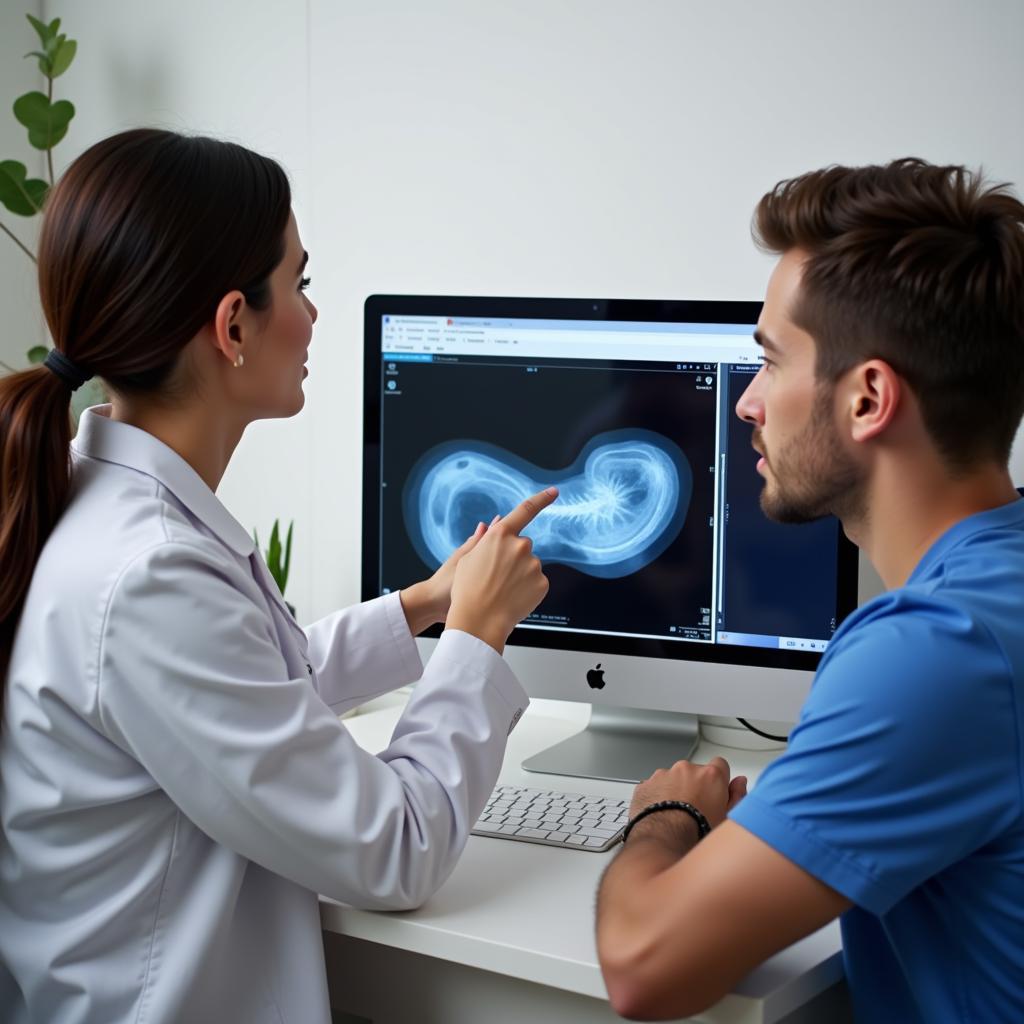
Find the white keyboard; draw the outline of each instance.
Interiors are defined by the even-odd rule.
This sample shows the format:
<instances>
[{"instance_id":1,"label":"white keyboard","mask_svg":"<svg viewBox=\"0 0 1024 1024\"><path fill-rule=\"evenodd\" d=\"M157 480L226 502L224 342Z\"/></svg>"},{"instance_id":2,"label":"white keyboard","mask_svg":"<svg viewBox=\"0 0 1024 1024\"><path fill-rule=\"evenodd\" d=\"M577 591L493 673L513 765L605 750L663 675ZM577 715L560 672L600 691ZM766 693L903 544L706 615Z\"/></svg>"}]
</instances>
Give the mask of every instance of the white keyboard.
<instances>
[{"instance_id":1,"label":"white keyboard","mask_svg":"<svg viewBox=\"0 0 1024 1024\"><path fill-rule=\"evenodd\" d=\"M472 831L473 835L530 842L596 852L606 851L620 840L622 831L628 819L629 801L574 793L497 785Z\"/></svg>"}]
</instances>

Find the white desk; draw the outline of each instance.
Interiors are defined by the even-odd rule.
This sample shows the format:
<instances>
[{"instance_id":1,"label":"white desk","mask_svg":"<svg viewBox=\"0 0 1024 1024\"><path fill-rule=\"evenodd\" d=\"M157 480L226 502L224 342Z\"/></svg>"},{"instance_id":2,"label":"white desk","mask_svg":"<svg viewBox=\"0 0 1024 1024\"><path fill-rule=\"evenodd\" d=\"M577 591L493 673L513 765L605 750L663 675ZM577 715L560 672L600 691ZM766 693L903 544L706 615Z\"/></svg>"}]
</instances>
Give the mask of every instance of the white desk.
<instances>
[{"instance_id":1,"label":"white desk","mask_svg":"<svg viewBox=\"0 0 1024 1024\"><path fill-rule=\"evenodd\" d=\"M402 914L362 911L324 899L321 905L332 1007L383 1024L451 1024L483 1021L492 1024L612 1022L620 1020L609 1007L597 960L593 931L593 908L598 879L613 855L471 836L464 854L448 882L420 909ZM772 958L745 978L734 991L699 1019L718 1024L743 1024L826 1019L836 1024L847 1016L838 924L832 924ZM543 708L530 707L511 737L500 781L509 784L629 797L632 785L525 773L521 760L581 729L587 715L582 707L573 718L545 716ZM374 751L385 748L398 714L397 706L348 719L345 723L361 746ZM702 762L719 753L753 781L772 755L701 745L695 759Z\"/></svg>"}]
</instances>

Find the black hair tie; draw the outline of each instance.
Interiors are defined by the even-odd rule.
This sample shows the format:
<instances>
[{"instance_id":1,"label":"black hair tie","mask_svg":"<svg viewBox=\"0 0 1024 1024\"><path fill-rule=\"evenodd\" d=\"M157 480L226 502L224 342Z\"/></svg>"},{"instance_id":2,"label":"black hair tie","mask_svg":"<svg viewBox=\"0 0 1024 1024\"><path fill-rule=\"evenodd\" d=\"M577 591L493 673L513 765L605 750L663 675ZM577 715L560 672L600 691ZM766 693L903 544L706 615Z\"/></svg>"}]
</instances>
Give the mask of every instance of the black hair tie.
<instances>
[{"instance_id":1,"label":"black hair tie","mask_svg":"<svg viewBox=\"0 0 1024 1024\"><path fill-rule=\"evenodd\" d=\"M43 364L47 368L68 385L71 391L75 391L92 378L93 374L83 369L58 349L52 348L49 352Z\"/></svg>"}]
</instances>

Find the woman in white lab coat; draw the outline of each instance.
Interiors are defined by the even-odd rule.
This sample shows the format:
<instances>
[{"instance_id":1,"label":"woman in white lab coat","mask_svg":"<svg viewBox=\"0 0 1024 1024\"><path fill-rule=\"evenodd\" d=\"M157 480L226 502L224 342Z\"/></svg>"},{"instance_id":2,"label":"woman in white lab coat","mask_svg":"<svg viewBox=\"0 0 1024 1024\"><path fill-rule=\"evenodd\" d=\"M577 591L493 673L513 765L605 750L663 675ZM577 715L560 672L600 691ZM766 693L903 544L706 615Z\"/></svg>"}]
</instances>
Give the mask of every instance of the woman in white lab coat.
<instances>
[{"instance_id":1,"label":"woman in white lab coat","mask_svg":"<svg viewBox=\"0 0 1024 1024\"><path fill-rule=\"evenodd\" d=\"M497 776L507 736L528 700L500 655L508 631L542 599L548 584L519 529L555 495L545 491L486 531L482 526L430 580L299 629L248 535L214 495L232 452L250 421L299 412L315 309L305 294L305 262L284 173L274 162L226 142L137 129L105 140L76 159L48 199L39 252L41 299L55 347L45 365L0 379L0 651L4 680L0 759L0 1021L325 1022L329 1019L316 893L372 908L409 908L422 902L448 875ZM374 695L419 679L388 748L375 757L357 747L336 714ZM87 411L71 444L68 407L73 389L95 374L106 383L113 404ZM411 637L431 623L447 619L447 628L424 671Z\"/></svg>"}]
</instances>

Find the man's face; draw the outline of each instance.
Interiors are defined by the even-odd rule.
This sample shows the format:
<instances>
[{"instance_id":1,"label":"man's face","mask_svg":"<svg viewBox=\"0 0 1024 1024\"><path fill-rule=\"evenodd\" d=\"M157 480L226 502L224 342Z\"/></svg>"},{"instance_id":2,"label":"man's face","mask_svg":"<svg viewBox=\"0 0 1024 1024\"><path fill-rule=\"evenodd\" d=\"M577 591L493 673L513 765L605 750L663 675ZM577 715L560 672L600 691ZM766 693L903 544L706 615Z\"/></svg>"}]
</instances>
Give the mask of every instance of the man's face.
<instances>
[{"instance_id":1,"label":"man's face","mask_svg":"<svg viewBox=\"0 0 1024 1024\"><path fill-rule=\"evenodd\" d=\"M845 448L835 422L835 386L815 380L816 347L813 338L789 318L799 294L803 253L794 249L782 257L771 275L756 335L764 350L764 365L736 404L737 415L754 426L752 444L762 457L756 467L765 479L760 505L768 517L781 522L793 523L808 522L833 513L841 518L859 512L863 506L863 474L855 459Z\"/></svg>"}]
</instances>

